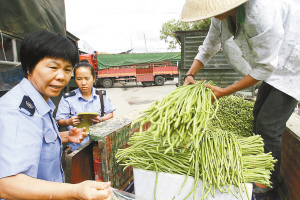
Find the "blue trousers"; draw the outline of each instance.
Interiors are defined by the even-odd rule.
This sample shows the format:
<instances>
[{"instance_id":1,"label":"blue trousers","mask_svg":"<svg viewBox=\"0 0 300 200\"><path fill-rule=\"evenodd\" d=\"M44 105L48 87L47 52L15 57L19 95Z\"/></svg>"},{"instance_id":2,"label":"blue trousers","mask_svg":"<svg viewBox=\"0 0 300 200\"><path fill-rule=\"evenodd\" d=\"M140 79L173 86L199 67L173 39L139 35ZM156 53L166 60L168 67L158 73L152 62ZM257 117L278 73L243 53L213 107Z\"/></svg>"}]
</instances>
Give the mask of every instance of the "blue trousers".
<instances>
[{"instance_id":1,"label":"blue trousers","mask_svg":"<svg viewBox=\"0 0 300 200\"><path fill-rule=\"evenodd\" d=\"M267 83L263 82L259 88L256 101L254 106L253 113L254 118L253 125L253 133L260 135L264 141L264 147L265 153L272 152L273 157L278 160L274 167L275 170L272 173L271 178L272 186L274 187L278 186L279 182L280 167L281 159L281 137L286 127L286 123L292 114L298 102L296 99L278 90Z\"/></svg>"}]
</instances>

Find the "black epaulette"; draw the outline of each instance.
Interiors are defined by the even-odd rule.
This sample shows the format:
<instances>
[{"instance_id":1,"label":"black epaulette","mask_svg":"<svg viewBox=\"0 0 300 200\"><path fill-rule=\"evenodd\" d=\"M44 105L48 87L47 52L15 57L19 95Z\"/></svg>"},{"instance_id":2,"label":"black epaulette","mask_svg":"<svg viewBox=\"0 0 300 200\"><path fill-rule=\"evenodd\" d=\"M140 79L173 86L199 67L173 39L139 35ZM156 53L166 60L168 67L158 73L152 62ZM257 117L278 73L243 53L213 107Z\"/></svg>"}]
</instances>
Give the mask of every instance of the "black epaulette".
<instances>
[{"instance_id":1,"label":"black epaulette","mask_svg":"<svg viewBox=\"0 0 300 200\"><path fill-rule=\"evenodd\" d=\"M21 104L19 106L21 112L25 113L27 115L33 116L33 115L35 112L35 107L34 103L30 97L29 96L25 96L24 94Z\"/></svg>"},{"instance_id":2,"label":"black epaulette","mask_svg":"<svg viewBox=\"0 0 300 200\"><path fill-rule=\"evenodd\" d=\"M106 95L106 90L101 90L103 95ZM96 94L100 95L98 93L99 90L97 90L96 93Z\"/></svg>"},{"instance_id":3,"label":"black epaulette","mask_svg":"<svg viewBox=\"0 0 300 200\"><path fill-rule=\"evenodd\" d=\"M72 92L68 92L63 95L64 97L65 98L73 96L77 95L76 94L76 92L74 91L70 91Z\"/></svg>"}]
</instances>

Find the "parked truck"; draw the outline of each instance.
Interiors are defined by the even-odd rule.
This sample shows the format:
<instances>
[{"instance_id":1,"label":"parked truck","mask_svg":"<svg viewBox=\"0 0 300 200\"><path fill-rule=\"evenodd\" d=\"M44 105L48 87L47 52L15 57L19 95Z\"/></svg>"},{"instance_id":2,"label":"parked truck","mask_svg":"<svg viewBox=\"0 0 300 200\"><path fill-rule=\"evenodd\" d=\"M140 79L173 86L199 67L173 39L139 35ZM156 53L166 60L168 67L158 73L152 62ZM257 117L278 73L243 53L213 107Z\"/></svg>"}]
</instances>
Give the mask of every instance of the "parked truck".
<instances>
[{"instance_id":1,"label":"parked truck","mask_svg":"<svg viewBox=\"0 0 300 200\"><path fill-rule=\"evenodd\" d=\"M18 54L20 47L22 41L26 35L34 31L41 30L48 30L66 36L66 24L64 0L51 1L29 0L11 0L7 1L0 1L0 48L0 97L12 88L22 80L23 74Z\"/></svg>"},{"instance_id":2,"label":"parked truck","mask_svg":"<svg viewBox=\"0 0 300 200\"><path fill-rule=\"evenodd\" d=\"M127 54L80 54L80 60L87 60L94 68L96 77L95 86L101 86L105 88L110 88L116 83L126 84L126 82L141 82L145 86L150 86L154 84L158 86L164 85L165 81L174 80L175 77L178 77L177 62L181 57L179 52L173 52L169 53L149 53Z\"/></svg>"}]
</instances>

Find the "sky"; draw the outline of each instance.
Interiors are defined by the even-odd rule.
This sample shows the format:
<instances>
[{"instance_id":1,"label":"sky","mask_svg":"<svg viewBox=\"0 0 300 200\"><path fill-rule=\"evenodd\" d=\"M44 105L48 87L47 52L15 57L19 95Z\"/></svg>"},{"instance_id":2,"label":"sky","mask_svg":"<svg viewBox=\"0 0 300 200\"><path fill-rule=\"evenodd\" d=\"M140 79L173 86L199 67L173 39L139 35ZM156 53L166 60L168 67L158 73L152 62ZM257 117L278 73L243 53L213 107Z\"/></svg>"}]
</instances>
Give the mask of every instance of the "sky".
<instances>
[{"instance_id":1,"label":"sky","mask_svg":"<svg viewBox=\"0 0 300 200\"><path fill-rule=\"evenodd\" d=\"M67 30L81 40L80 44L84 41L95 50L99 52L114 53L118 53L133 49L132 53L143 53L166 52L171 52L168 49L168 44L161 40L160 39L160 31L163 24L168 21L174 19L178 20L184 4L186 0L100 0L65 0L66 20ZM292 0L298 4L300 4L300 0ZM175 51L180 52L179 46Z\"/></svg>"},{"instance_id":2,"label":"sky","mask_svg":"<svg viewBox=\"0 0 300 200\"><path fill-rule=\"evenodd\" d=\"M87 43L95 50L99 52L118 53L132 49L133 49L132 53L136 53L171 52L167 49L168 44L163 41L159 38L162 25L166 22L172 19L178 20L184 4L186 0L111 0L65 0L66 20L67 30L74 35ZM180 51L179 48L174 51Z\"/></svg>"}]
</instances>

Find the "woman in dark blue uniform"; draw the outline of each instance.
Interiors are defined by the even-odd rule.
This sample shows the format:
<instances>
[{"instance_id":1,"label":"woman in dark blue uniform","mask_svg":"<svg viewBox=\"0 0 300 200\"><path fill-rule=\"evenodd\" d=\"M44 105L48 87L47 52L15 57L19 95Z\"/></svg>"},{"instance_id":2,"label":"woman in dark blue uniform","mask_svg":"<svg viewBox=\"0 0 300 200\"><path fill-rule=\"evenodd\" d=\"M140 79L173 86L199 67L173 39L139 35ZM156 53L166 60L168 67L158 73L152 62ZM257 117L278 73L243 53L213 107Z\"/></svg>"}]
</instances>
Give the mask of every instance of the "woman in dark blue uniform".
<instances>
[{"instance_id":1,"label":"woman in dark blue uniform","mask_svg":"<svg viewBox=\"0 0 300 200\"><path fill-rule=\"evenodd\" d=\"M64 183L64 175L61 164L62 147L62 143L70 141L80 143L87 134L81 130L74 128L69 131L63 132L59 132L53 116L54 105L50 98L58 96L61 91L66 85L71 77L71 72L78 59L78 52L76 47L68 38L46 31L38 31L31 34L25 38L21 45L20 52L20 57L25 78L16 86L0 99L0 108L1 112L0 119L0 198L5 199L111 199L111 195L108 188L110 183L87 181L77 184L68 184Z\"/></svg>"}]
</instances>

